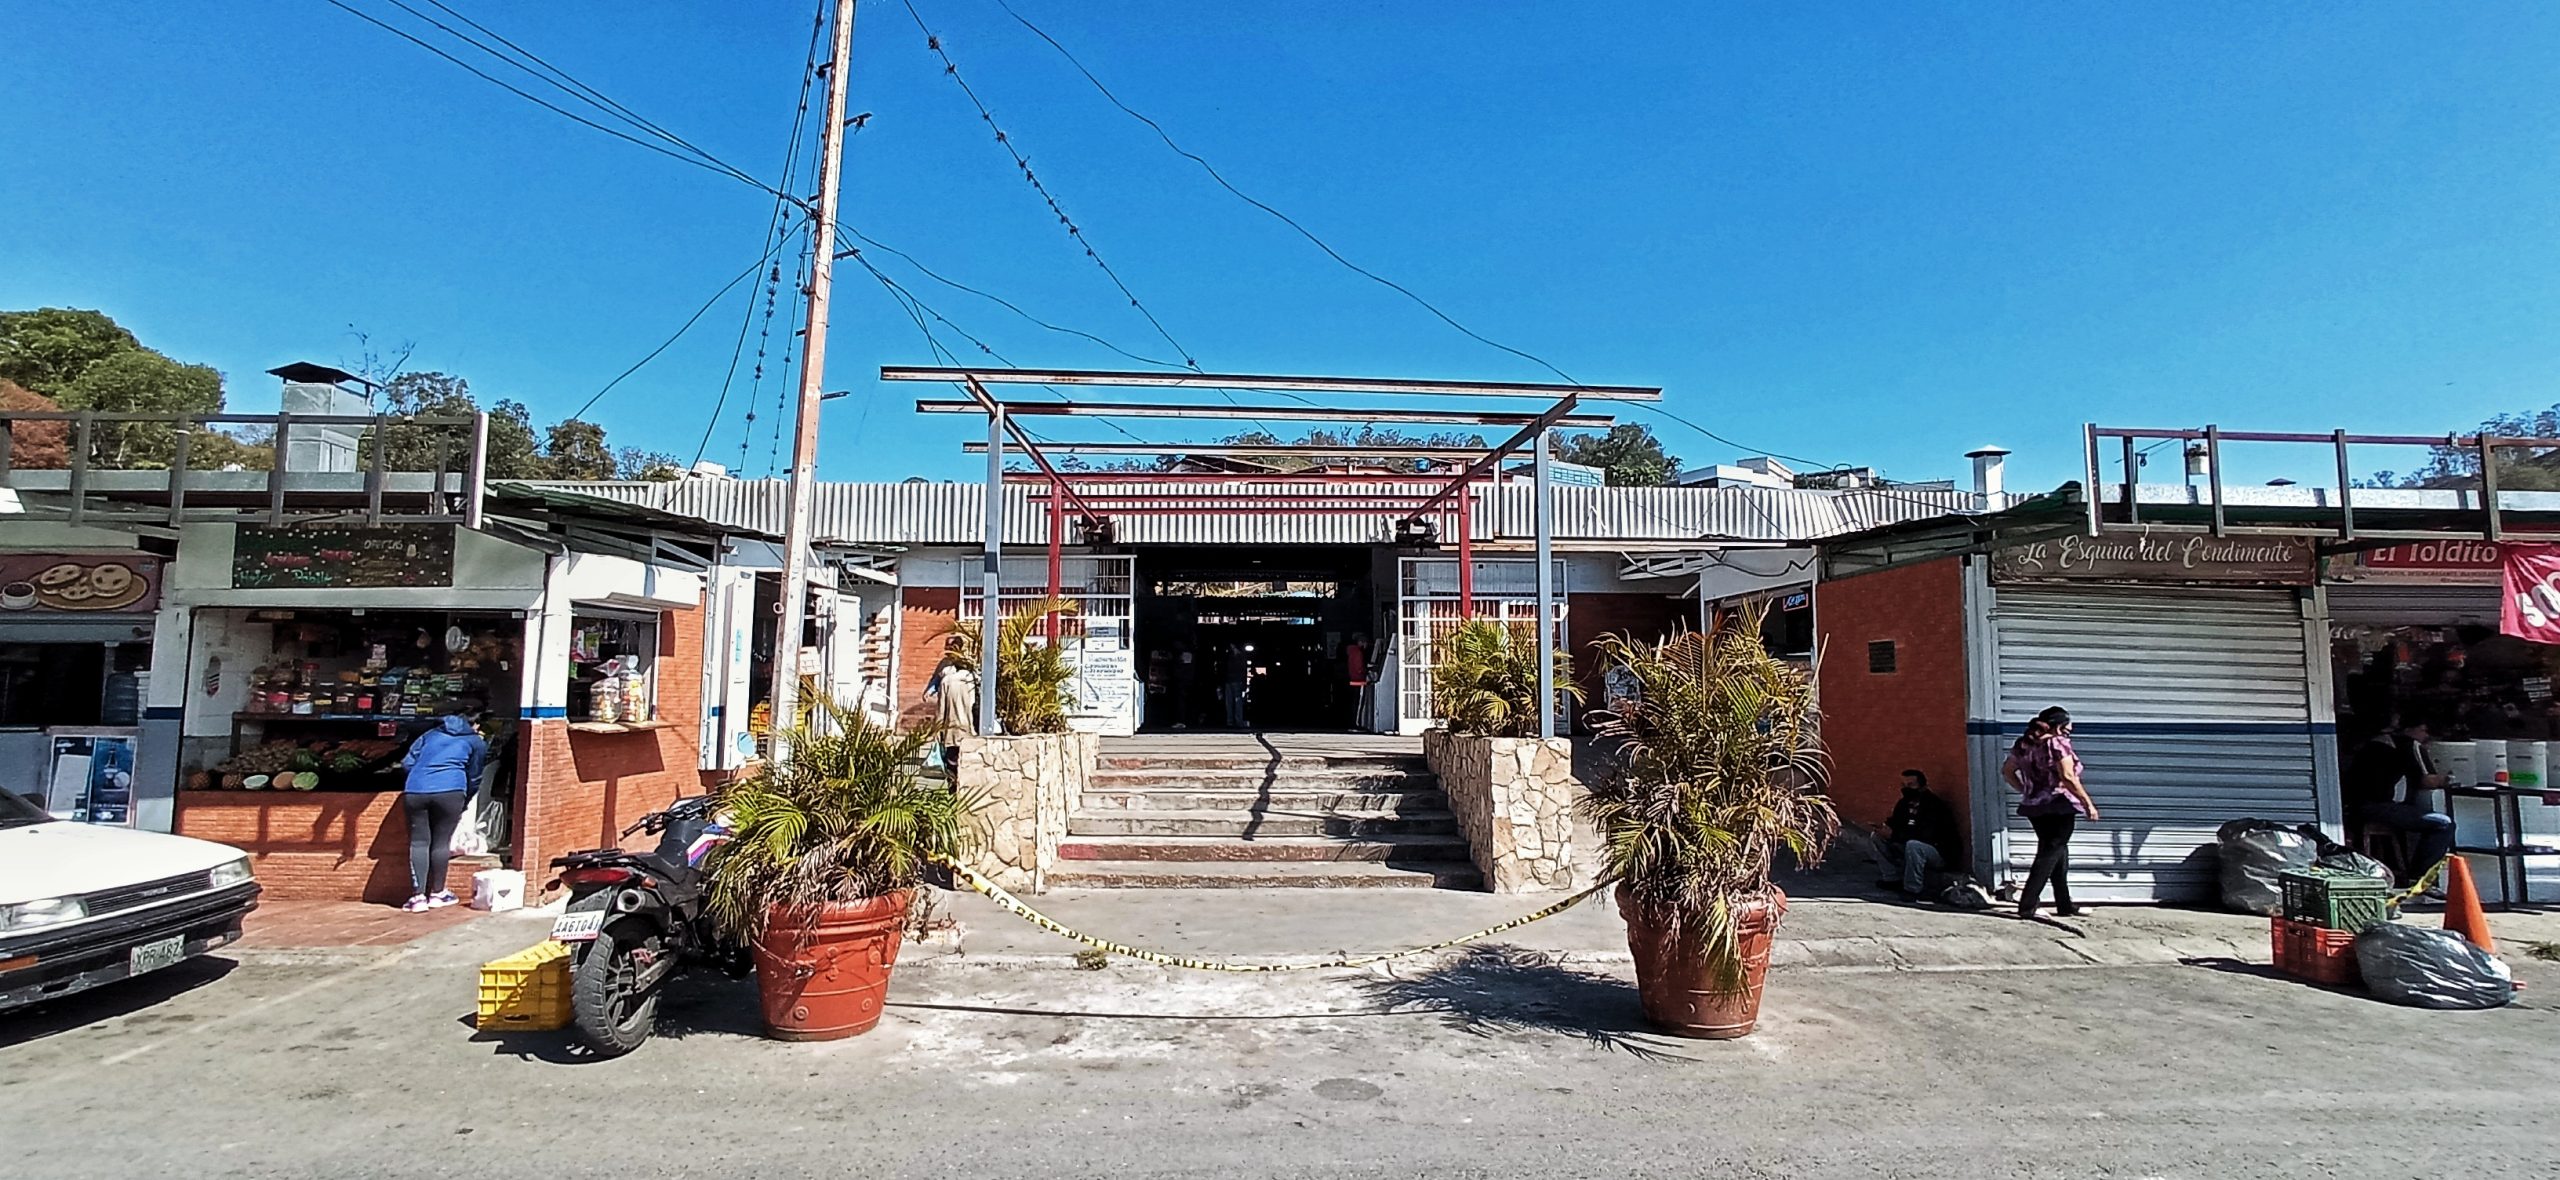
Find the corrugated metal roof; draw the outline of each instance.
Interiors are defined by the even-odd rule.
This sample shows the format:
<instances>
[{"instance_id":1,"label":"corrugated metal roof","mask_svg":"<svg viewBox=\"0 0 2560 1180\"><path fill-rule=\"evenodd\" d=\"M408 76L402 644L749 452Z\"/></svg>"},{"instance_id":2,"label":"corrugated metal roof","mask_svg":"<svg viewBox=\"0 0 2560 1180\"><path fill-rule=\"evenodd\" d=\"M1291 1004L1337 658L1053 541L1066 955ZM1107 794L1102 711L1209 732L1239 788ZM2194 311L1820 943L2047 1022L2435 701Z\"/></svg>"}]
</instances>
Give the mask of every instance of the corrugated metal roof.
<instances>
[{"instance_id":1,"label":"corrugated metal roof","mask_svg":"<svg viewBox=\"0 0 2560 1180\"><path fill-rule=\"evenodd\" d=\"M1834 491L1738 487L1698 488L1554 487L1554 535L1558 540L1803 542L1899 522L1970 512L1976 501L1967 491L1897 489ZM821 543L856 545L979 544L982 536L983 487L975 483L822 483L816 493L815 532ZM1287 511L1210 512L1195 513L1131 515L1118 518L1118 539L1134 544L1333 544L1382 542L1391 538L1392 511L1375 516ZM682 480L656 483L566 482L550 486L761 532L781 534L788 490L784 481ZM1534 533L1532 486L1508 484L1491 490L1478 504L1471 524L1478 540L1526 539ZM1009 484L1004 537L1007 544L1045 544L1046 507L1033 501L1031 485ZM1198 497L1201 484L1168 482L1114 485L1112 491ZM1222 492L1303 492L1303 484L1279 485L1240 480L1214 485ZM1436 490L1436 484L1386 484L1399 496Z\"/></svg>"}]
</instances>

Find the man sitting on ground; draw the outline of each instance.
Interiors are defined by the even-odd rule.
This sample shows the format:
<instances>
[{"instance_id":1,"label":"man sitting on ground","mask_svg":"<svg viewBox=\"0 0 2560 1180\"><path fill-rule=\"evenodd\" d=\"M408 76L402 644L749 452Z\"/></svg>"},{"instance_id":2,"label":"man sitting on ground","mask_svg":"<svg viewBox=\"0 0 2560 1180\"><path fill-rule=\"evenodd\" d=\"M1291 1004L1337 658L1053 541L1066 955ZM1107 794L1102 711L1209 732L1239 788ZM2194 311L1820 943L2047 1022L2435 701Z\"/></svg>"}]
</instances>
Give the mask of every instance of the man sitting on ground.
<instances>
[{"instance_id":1,"label":"man sitting on ground","mask_svg":"<svg viewBox=\"0 0 2560 1180\"><path fill-rule=\"evenodd\" d=\"M2448 776L2436 772L2426 757L2425 746L2430 735L2428 725L2422 721L2402 726L2396 740L2392 731L2381 732L2356 750L2343 777L2342 794L2349 825L2380 825L2405 836L2415 836L2415 849L2410 863L2401 867L2403 878L2416 878L2431 869L2449 853L2455 844L2454 820L2447 814L2431 811L2420 802L2420 792L2447 786ZM2405 782L2409 791L2406 802L2399 798L2399 787Z\"/></svg>"},{"instance_id":2,"label":"man sitting on ground","mask_svg":"<svg viewBox=\"0 0 2560 1180\"><path fill-rule=\"evenodd\" d=\"M1958 843L1958 828L1952 808L1928 789L1926 775L1918 769L1902 771L1901 797L1882 831L1884 844L1880 851L1880 886L1897 886L1906 897L1920 897L1927 889L1929 874L1947 866Z\"/></svg>"}]
</instances>

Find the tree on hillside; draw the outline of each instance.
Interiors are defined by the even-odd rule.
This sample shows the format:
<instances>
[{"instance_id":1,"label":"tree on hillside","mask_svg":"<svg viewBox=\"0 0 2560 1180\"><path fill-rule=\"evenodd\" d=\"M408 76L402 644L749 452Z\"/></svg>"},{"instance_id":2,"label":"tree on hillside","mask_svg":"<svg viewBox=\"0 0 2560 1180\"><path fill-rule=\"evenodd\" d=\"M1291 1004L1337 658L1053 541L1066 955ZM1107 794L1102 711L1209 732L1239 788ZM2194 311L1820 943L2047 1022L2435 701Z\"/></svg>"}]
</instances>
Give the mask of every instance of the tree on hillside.
<instances>
[{"instance_id":1,"label":"tree on hillside","mask_svg":"<svg viewBox=\"0 0 2560 1180\"><path fill-rule=\"evenodd\" d=\"M29 311L0 313L0 379L9 380L42 397L59 401L64 390L92 365L117 353L138 350L143 346L133 334L99 311L61 308L45 308Z\"/></svg>"},{"instance_id":2,"label":"tree on hillside","mask_svg":"<svg viewBox=\"0 0 2560 1180\"><path fill-rule=\"evenodd\" d=\"M635 448L613 449L601 424L568 419L538 431L522 401L503 399L490 403L485 472L490 479L565 480L668 479L679 473L672 457ZM466 378L437 371L402 372L381 384L383 411L398 416L467 416L481 410ZM459 464L466 441L450 428L395 425L388 430L384 449L393 470L428 470L437 462L440 435L446 464Z\"/></svg>"},{"instance_id":3,"label":"tree on hillside","mask_svg":"<svg viewBox=\"0 0 2560 1180\"><path fill-rule=\"evenodd\" d=\"M1609 486L1665 486L1672 483L1680 468L1678 458L1667 453L1659 439L1644 424L1622 423L1613 426L1605 433L1557 434L1552 454L1559 460L1603 469Z\"/></svg>"},{"instance_id":4,"label":"tree on hillside","mask_svg":"<svg viewBox=\"0 0 2560 1180\"><path fill-rule=\"evenodd\" d=\"M65 410L161 414L216 414L224 408L223 379L209 366L185 364L147 347L102 312L74 309L46 308L21 312L0 312L0 375ZM102 464L123 468L164 466L175 453L176 428L158 423L97 423L91 433L90 453ZM213 430L197 427L194 441L214 448Z\"/></svg>"},{"instance_id":5,"label":"tree on hillside","mask_svg":"<svg viewBox=\"0 0 2560 1180\"><path fill-rule=\"evenodd\" d=\"M2497 453L2499 486L2511 490L2560 490L2560 404L2538 412L2499 415L2480 423L2464 434L2556 440L2553 448L2505 448ZM2380 471L2372 479L2374 486L2416 488L2470 485L2480 477L2479 456L2471 449L2439 446L2432 448L2427 464L2407 473Z\"/></svg>"}]
</instances>

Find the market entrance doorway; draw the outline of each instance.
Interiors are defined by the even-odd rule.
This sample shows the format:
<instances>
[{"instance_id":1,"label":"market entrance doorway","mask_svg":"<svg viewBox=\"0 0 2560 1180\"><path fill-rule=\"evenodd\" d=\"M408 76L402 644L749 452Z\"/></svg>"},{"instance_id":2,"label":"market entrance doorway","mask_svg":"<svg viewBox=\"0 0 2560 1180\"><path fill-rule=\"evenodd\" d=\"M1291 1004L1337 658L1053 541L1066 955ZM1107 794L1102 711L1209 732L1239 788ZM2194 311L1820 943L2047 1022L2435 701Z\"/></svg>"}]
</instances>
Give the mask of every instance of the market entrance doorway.
<instances>
[{"instance_id":1,"label":"market entrance doorway","mask_svg":"<svg viewBox=\"0 0 2560 1180\"><path fill-rule=\"evenodd\" d=\"M1359 644L1364 672L1373 669L1377 626L1371 551L1358 545L1296 548L1192 547L1146 552L1134 611L1139 663L1146 699L1144 729L1155 731L1218 729L1354 730L1362 698L1351 674L1353 644Z\"/></svg>"}]
</instances>

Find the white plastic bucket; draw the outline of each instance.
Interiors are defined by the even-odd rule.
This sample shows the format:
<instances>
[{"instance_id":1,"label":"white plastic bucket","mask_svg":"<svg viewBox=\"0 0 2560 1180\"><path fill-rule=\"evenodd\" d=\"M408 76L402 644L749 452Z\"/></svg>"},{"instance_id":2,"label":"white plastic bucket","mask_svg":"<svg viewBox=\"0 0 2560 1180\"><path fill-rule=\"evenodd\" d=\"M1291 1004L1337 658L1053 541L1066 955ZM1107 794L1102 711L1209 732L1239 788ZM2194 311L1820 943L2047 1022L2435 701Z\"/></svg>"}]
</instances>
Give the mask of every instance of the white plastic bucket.
<instances>
[{"instance_id":1,"label":"white plastic bucket","mask_svg":"<svg viewBox=\"0 0 2560 1180\"><path fill-rule=\"evenodd\" d=\"M2469 742L2449 742L2440 741L2430 743L2429 763L2440 773L2447 775L2451 784L2463 786L2474 785L2481 781L2476 771L2477 762L2474 744Z\"/></svg>"},{"instance_id":2,"label":"white plastic bucket","mask_svg":"<svg viewBox=\"0 0 2560 1180\"><path fill-rule=\"evenodd\" d=\"M2475 770L2478 785L2504 785L2509 781L2511 772L2509 745L2505 740L2483 740L2474 742Z\"/></svg>"},{"instance_id":3,"label":"white plastic bucket","mask_svg":"<svg viewBox=\"0 0 2560 1180\"><path fill-rule=\"evenodd\" d=\"M472 908L493 913L522 909L524 876L520 870L500 869L486 869L473 874Z\"/></svg>"},{"instance_id":4,"label":"white plastic bucket","mask_svg":"<svg viewBox=\"0 0 2560 1180\"><path fill-rule=\"evenodd\" d=\"M2520 740L2508 742L2510 779L2511 784L2522 789L2540 790L2549 782L2549 742Z\"/></svg>"}]
</instances>

